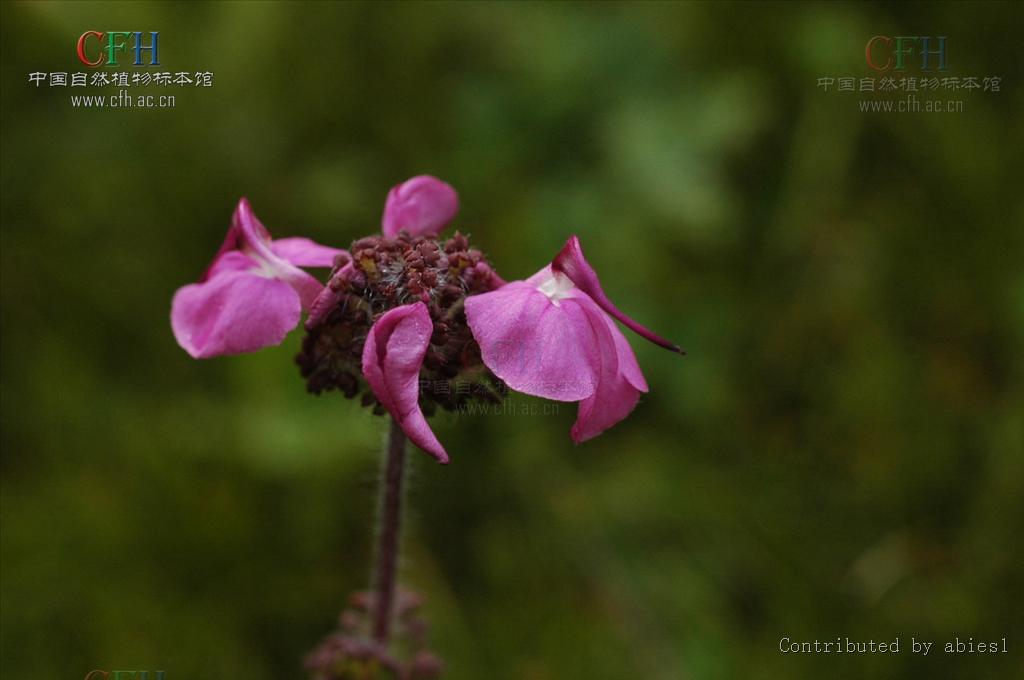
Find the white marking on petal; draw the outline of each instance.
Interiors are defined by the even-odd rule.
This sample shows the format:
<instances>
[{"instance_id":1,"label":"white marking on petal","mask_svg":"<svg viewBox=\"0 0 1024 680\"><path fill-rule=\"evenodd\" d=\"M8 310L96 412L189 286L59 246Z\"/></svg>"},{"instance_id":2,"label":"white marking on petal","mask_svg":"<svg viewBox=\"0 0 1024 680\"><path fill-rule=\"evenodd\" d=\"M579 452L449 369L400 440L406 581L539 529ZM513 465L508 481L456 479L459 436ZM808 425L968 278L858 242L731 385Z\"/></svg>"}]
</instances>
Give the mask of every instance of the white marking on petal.
<instances>
[{"instance_id":1,"label":"white marking on petal","mask_svg":"<svg viewBox=\"0 0 1024 680\"><path fill-rule=\"evenodd\" d=\"M536 289L546 295L555 306L560 306L560 300L570 296L569 292L576 288L575 284L566 276L559 272L553 272L552 275L538 286Z\"/></svg>"},{"instance_id":2,"label":"white marking on petal","mask_svg":"<svg viewBox=\"0 0 1024 680\"><path fill-rule=\"evenodd\" d=\"M254 268L250 273L269 279L281 279L280 273L275 266L258 252L247 245L243 245L240 249L240 251L258 264L258 268Z\"/></svg>"}]
</instances>

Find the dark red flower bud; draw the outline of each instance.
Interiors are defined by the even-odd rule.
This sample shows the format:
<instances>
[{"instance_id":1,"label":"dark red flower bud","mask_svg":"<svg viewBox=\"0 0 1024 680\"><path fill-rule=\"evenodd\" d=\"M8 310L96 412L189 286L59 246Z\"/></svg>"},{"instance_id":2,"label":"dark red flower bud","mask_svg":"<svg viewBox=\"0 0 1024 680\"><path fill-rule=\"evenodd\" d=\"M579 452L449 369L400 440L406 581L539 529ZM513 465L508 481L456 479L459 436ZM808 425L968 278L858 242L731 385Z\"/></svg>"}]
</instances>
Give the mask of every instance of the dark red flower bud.
<instances>
[{"instance_id":1,"label":"dark red flower bud","mask_svg":"<svg viewBox=\"0 0 1024 680\"><path fill-rule=\"evenodd\" d=\"M439 407L452 410L470 400L491 402L499 392L470 390L474 381L498 382L482 363L479 350L467 323L463 308L465 297L495 290L501 283L479 250L471 249L467 237L458 233L446 241L403 233L393 238L374 236L358 239L351 247L351 261L338 262L327 287L337 295L328 301L334 308L318 314L309 328L296 361L311 393L336 390L350 398L360 395L362 404L384 414L383 407L367 386L360 363L366 337L376 319L389 310L418 301L426 304L434 326L420 375L420 404L425 413Z\"/></svg>"}]
</instances>

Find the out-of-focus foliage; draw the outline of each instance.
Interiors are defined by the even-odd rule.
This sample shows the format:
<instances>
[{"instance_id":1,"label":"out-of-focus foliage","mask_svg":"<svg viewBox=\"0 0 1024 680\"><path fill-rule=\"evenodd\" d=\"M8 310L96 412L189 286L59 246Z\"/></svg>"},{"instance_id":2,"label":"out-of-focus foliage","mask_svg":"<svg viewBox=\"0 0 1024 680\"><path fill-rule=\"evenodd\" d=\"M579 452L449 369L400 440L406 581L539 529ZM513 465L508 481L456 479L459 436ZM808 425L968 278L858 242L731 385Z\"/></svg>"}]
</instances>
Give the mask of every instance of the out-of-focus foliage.
<instances>
[{"instance_id":1,"label":"out-of-focus foliage","mask_svg":"<svg viewBox=\"0 0 1024 680\"><path fill-rule=\"evenodd\" d=\"M100 4L4 3L2 16L3 548L2 654L5 678L79 678L92 668L166 669L168 679L299 677L301 657L332 627L345 596L368 578L380 420L338 396L308 397L292 362L300 336L252 356L195 362L174 344L167 319L172 292L198 275L221 240L236 199L245 194L276 236L302 234L339 247L377 229L386 189L413 174L431 172L458 187L464 205L458 220L508 279L531 275L575 232L621 308L690 350L685 360L633 339L652 389L627 421L585 446L570 445L571 404L551 416L441 417L435 427L454 458L447 468L416 456L403 578L427 596L435 650L447 660L450 680L680 678L1006 678L1021 667L1024 536L1024 382L1019 354L1024 344L1021 13L1020 5L674 4ZM30 71L79 71L74 42L84 30L158 30L164 69L215 72L214 88L182 90L175 109L87 110L71 108L67 89L31 87ZM965 92L963 113L861 113L854 94L820 91L819 76L867 76L863 48L871 35L920 34L948 35L950 76L1002 76L1001 92ZM903 638L900 655L780 655L778 640ZM941 643L956 636L1009 640L1010 655L913 656L909 636Z\"/></svg>"}]
</instances>

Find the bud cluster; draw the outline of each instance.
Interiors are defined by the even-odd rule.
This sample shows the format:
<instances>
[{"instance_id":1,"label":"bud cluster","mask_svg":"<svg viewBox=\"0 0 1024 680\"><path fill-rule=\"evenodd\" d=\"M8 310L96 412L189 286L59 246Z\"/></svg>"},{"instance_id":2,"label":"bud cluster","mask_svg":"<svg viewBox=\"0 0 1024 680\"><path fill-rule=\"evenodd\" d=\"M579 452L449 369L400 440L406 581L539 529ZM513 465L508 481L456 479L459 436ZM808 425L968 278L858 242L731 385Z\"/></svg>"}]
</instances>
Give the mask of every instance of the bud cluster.
<instances>
[{"instance_id":1,"label":"bud cluster","mask_svg":"<svg viewBox=\"0 0 1024 680\"><path fill-rule=\"evenodd\" d=\"M364 342L374 322L382 313L399 306L421 301L428 306L434 329L420 375L420 406L428 416L438 406L449 411L462 407L470 399L499 404L508 388L483 365L478 346L468 326L463 308L465 297L494 290L502 283L480 251L470 246L467 237L458 233L446 241L403 233L394 238L371 236L357 240L350 248L352 261L335 268L327 284L336 302L309 327L296 361L311 393L338 390L350 399L360 395L363 403L382 415L385 411L364 380L361 365ZM461 389L472 382L473 390Z\"/></svg>"},{"instance_id":2,"label":"bud cluster","mask_svg":"<svg viewBox=\"0 0 1024 680\"><path fill-rule=\"evenodd\" d=\"M426 649L427 625L417 612L422 603L420 596L408 591L399 590L395 613L396 635L393 647L402 651L407 660L401 660L388 650L388 646L372 640L368 635L368 620L373 598L369 593L359 592L350 596L349 607L340 614L338 630L327 636L306 658L305 665L314 680L434 680L440 677L443 667L441 660Z\"/></svg>"}]
</instances>

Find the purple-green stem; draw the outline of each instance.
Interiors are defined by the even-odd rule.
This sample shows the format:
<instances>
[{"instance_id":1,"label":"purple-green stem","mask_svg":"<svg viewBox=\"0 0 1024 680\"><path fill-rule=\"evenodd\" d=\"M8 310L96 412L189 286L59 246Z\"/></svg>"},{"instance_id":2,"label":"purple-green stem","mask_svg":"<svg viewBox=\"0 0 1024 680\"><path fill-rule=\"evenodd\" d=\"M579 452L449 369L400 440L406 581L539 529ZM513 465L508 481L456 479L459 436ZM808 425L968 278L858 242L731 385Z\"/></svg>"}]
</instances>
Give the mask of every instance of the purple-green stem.
<instances>
[{"instance_id":1,"label":"purple-green stem","mask_svg":"<svg viewBox=\"0 0 1024 680\"><path fill-rule=\"evenodd\" d=\"M384 467L379 489L379 528L373 586L375 593L372 605L372 638L386 648L390 638L397 583L397 572L400 543L401 521L405 475L406 437L397 421L390 419L390 430L386 446Z\"/></svg>"}]
</instances>

